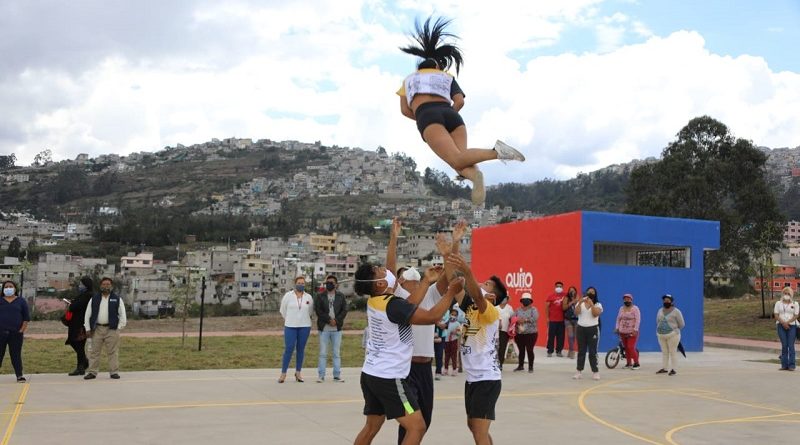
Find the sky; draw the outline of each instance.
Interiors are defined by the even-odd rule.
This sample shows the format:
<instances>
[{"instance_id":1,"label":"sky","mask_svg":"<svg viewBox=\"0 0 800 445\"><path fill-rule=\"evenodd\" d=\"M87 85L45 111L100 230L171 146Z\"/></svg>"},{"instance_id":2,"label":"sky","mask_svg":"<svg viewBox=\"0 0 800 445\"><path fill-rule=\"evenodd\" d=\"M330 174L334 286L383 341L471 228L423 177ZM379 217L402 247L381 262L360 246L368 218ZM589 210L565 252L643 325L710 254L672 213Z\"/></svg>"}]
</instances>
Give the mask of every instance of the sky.
<instances>
[{"instance_id":1,"label":"sky","mask_svg":"<svg viewBox=\"0 0 800 445\"><path fill-rule=\"evenodd\" d=\"M415 20L433 15L449 17L466 61L457 78L467 97L463 112L472 148L491 147L498 138L520 149L527 157L526 163L482 163L487 184L568 178L612 164L657 156L691 118L707 114L725 123L734 135L771 148L800 146L800 0L538 0L475 2L428 0L247 1L75 0L70 1L4 0L0 4L0 154L16 153L18 166L30 164L37 152L50 148L54 160L73 159L79 154L127 154L232 137L300 141L406 153L415 159L420 169L432 167L454 174L422 141L413 122L401 115L396 91L418 61L397 48L406 45Z\"/></svg>"}]
</instances>

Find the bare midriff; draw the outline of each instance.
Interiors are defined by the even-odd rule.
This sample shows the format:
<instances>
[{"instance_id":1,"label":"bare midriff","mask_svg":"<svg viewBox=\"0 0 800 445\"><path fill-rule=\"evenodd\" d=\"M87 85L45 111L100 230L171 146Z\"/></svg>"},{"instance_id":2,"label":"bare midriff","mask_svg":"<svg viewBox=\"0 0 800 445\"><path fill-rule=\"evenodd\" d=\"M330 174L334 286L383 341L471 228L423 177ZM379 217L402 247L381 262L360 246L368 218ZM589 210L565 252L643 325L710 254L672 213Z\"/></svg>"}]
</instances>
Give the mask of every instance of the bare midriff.
<instances>
[{"instance_id":1,"label":"bare midriff","mask_svg":"<svg viewBox=\"0 0 800 445\"><path fill-rule=\"evenodd\" d=\"M427 103L433 102L437 102L450 103L450 100L437 95L427 94L421 93L423 94L416 94L412 100L410 107L415 114L417 109L421 105Z\"/></svg>"}]
</instances>

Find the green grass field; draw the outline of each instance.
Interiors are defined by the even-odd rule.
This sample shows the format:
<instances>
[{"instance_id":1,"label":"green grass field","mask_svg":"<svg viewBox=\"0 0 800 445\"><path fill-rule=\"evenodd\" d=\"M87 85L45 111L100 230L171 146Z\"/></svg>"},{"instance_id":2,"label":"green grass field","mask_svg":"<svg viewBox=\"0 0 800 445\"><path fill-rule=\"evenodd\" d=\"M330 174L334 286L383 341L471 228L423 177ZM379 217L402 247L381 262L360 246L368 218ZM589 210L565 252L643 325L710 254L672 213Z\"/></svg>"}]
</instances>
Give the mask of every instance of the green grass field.
<instances>
[{"instance_id":1,"label":"green grass field","mask_svg":"<svg viewBox=\"0 0 800 445\"><path fill-rule=\"evenodd\" d=\"M197 352L197 338L187 338L186 345L182 347L180 338L144 338L122 337L120 359L122 371L218 369L247 368L279 368L283 349L283 337L279 335L271 336L236 336L236 331L279 329L281 324L277 313L266 316L236 317L214 317L206 320L206 330L231 331L231 337L204 337L203 351ZM761 303L759 299L705 299L705 333L709 335L746 338L762 340L776 340L774 320L761 318ZM23 361L26 374L47 373L66 373L74 368L74 354L71 348L64 345L64 339L42 340L27 338L23 350ZM180 319L132 320L128 332L180 332ZM364 362L360 335L344 335L342 347L342 365L346 367L359 367ZM308 377L313 377L318 357L318 337L312 334L307 345L304 368ZM66 331L58 322L32 322L30 332L47 333L58 333ZM365 322L363 312L353 311L348 317L346 329L363 329ZM7 354L0 372L6 374L13 373ZM197 319L190 319L187 328L191 333L196 331ZM766 313L771 313L775 301L766 300ZM106 371L105 360L101 366L102 373Z\"/></svg>"},{"instance_id":2,"label":"green grass field","mask_svg":"<svg viewBox=\"0 0 800 445\"><path fill-rule=\"evenodd\" d=\"M280 368L283 346L283 336L233 336L229 337L208 337L203 339L203 351L197 351L197 338L188 338L183 348L180 338L122 338L119 353L121 371L178 370L254 368ZM26 339L23 348L23 364L25 374L48 373L67 373L76 367L74 351L61 340L48 340ZM360 335L344 335L342 345L342 367L361 367L364 357ZM318 337L312 335L307 344L304 363L305 375L309 377L315 376L319 349ZM2 374L14 374L7 354L0 370ZM105 355L101 364L101 372L107 372ZM293 360L289 369L295 369ZM332 359L328 356L329 368Z\"/></svg>"},{"instance_id":3,"label":"green grass field","mask_svg":"<svg viewBox=\"0 0 800 445\"><path fill-rule=\"evenodd\" d=\"M760 340L777 340L777 335L775 329L775 320L771 318L767 319L762 318L762 307L760 298L746 299L706 299L704 311L704 326L706 335L746 338ZM767 315L771 315L775 301L767 299L765 305Z\"/></svg>"}]
</instances>

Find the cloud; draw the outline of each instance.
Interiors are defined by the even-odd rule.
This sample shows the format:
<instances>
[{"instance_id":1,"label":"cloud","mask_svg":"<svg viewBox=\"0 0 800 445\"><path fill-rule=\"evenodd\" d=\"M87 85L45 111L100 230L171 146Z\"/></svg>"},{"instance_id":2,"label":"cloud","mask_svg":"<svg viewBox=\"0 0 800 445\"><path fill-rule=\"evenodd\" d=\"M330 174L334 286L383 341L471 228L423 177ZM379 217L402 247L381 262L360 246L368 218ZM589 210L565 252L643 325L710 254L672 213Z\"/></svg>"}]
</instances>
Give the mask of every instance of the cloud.
<instances>
[{"instance_id":1,"label":"cloud","mask_svg":"<svg viewBox=\"0 0 800 445\"><path fill-rule=\"evenodd\" d=\"M545 177L565 177L611 164L657 155L680 128L696 115L709 114L728 124L735 133L760 145L797 146L800 132L800 73L774 73L759 56L724 57L711 53L698 33L682 31L663 37L654 36L644 23L620 14L599 15L596 1L499 3L490 8L477 4L436 0L424 3L349 0L340 2L152 2L148 7L122 2L83 1L63 4L5 1L0 8L0 49L10 51L9 63L0 68L0 110L5 118L0 126L0 153L16 152L20 164L30 163L37 152L50 147L56 159L74 158L78 153L100 154L158 150L168 145L200 143L215 138L238 137L303 140L373 149L380 145L413 156L421 168L429 166L452 172L421 140L414 123L399 114L399 99L394 93L416 62L396 49L407 41L403 33L413 27L413 19L437 11L452 16L467 62L458 80L468 95L463 115L468 126L470 147L490 147L498 138L517 146L529 157L525 164L484 163L488 184L513 181L528 182ZM569 26L593 27L604 25L612 29L595 52L536 57L536 48L556 44ZM648 40L625 45L626 35ZM49 29L48 33L30 31L35 25ZM19 49L6 42L16 39Z\"/></svg>"}]
</instances>

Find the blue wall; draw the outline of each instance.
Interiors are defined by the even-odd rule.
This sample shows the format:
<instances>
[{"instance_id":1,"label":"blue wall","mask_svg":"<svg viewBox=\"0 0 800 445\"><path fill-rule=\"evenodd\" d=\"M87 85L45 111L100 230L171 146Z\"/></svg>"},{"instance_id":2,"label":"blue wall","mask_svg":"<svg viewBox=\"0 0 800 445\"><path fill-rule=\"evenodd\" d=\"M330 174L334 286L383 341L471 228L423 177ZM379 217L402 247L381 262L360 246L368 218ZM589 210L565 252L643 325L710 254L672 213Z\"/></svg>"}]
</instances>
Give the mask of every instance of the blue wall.
<instances>
[{"instance_id":1,"label":"blue wall","mask_svg":"<svg viewBox=\"0 0 800 445\"><path fill-rule=\"evenodd\" d=\"M624 293L631 293L642 314L639 344L640 351L660 351L657 339L655 318L658 310L662 305L661 296L668 293L674 296L676 307L681 310L687 325L682 332L682 342L687 351L703 351L703 250L719 248L719 222L591 212L582 212L581 269L582 290L590 286L597 288L599 298L605 310L601 318L602 327L599 350L603 355L617 343L618 339L613 333L616 318ZM657 267L595 264L593 247L596 241L665 245L691 247L690 268L663 268Z\"/></svg>"}]
</instances>

